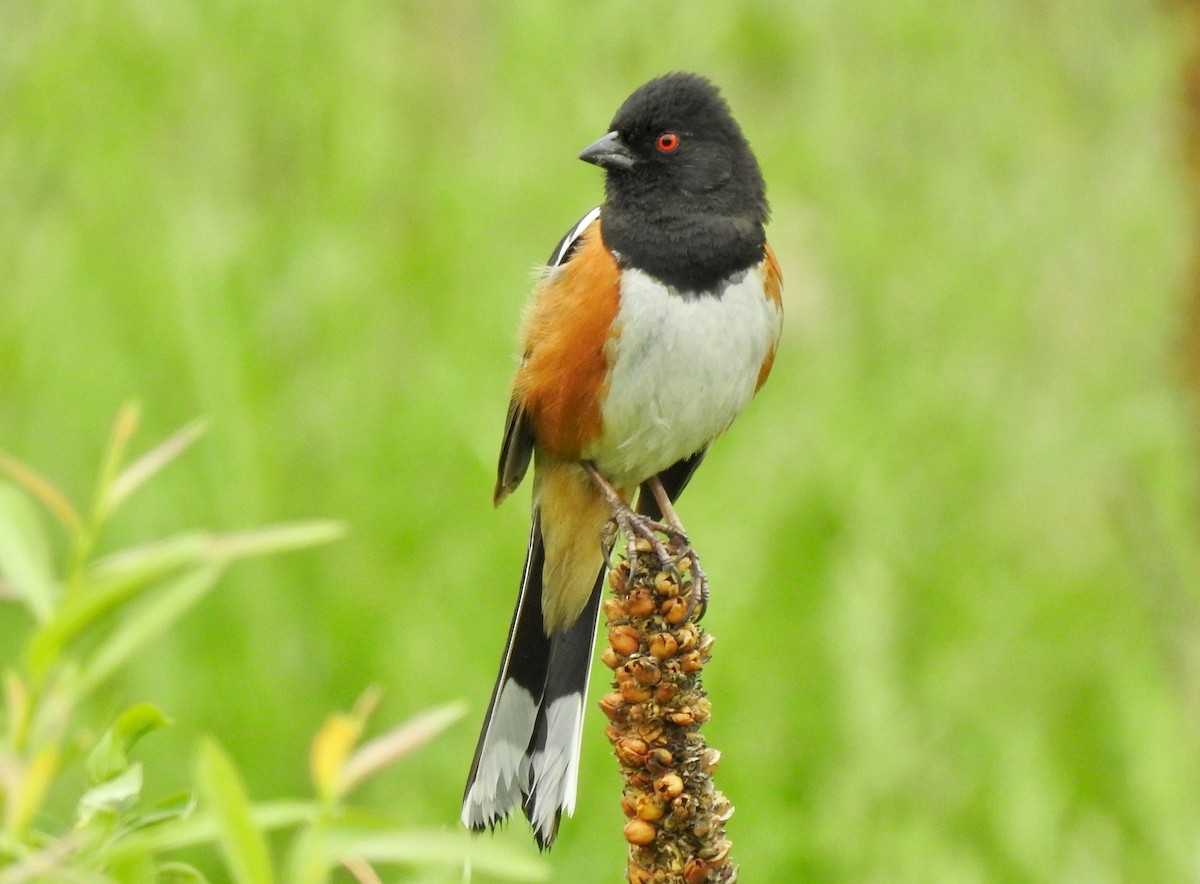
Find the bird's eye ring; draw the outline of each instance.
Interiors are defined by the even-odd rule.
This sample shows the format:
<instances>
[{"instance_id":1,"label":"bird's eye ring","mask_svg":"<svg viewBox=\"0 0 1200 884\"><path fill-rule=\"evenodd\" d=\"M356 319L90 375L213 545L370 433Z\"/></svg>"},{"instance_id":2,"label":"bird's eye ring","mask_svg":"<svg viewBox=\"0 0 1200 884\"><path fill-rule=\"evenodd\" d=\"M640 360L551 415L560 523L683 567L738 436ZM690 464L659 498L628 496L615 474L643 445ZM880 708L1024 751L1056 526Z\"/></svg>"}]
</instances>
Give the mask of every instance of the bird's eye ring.
<instances>
[{"instance_id":1,"label":"bird's eye ring","mask_svg":"<svg viewBox=\"0 0 1200 884\"><path fill-rule=\"evenodd\" d=\"M673 132L664 132L659 134L656 140L656 146L660 152L667 153L671 152L677 149L680 143L679 136Z\"/></svg>"}]
</instances>

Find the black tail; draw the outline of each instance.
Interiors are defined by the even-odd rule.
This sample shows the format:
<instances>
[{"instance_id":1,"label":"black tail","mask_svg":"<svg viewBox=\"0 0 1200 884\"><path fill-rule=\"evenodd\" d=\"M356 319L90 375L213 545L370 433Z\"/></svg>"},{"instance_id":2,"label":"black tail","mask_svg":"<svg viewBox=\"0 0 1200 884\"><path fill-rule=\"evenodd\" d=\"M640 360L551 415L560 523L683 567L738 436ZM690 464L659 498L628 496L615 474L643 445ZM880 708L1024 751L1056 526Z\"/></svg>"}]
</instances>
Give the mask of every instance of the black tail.
<instances>
[{"instance_id":1,"label":"black tail","mask_svg":"<svg viewBox=\"0 0 1200 884\"><path fill-rule=\"evenodd\" d=\"M477 831L495 825L520 803L533 826L540 847L551 844L563 809L570 815L574 805L582 719L603 579L602 569L584 610L568 630L546 636L542 619L542 587L544 556L539 513L535 507L521 587L499 673L467 781L461 817L464 824Z\"/></svg>"},{"instance_id":2,"label":"black tail","mask_svg":"<svg viewBox=\"0 0 1200 884\"><path fill-rule=\"evenodd\" d=\"M681 460L659 473L658 477L670 501L675 502L689 482L707 452L707 445L690 456ZM663 515L649 488L644 482L640 487L637 505L638 511L652 519L660 520Z\"/></svg>"}]
</instances>

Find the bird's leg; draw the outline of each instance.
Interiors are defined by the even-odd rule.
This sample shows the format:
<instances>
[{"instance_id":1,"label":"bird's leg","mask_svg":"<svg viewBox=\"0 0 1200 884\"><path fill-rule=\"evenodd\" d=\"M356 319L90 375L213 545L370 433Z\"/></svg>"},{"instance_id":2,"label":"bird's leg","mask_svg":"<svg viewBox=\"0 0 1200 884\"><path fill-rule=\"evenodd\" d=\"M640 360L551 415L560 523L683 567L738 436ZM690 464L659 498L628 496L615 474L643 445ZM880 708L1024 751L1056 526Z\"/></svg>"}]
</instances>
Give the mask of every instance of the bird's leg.
<instances>
[{"instance_id":1,"label":"bird's leg","mask_svg":"<svg viewBox=\"0 0 1200 884\"><path fill-rule=\"evenodd\" d=\"M594 484L604 497L612 513L612 519L608 526L614 525L625 534L627 546L627 556L631 564L636 556L635 541L639 538L646 540L660 560L663 566L675 570L675 560L666 549L656 532L671 536L673 532L670 526L652 519L633 510L612 485L596 468L591 462L583 462L583 467ZM602 546L607 545L609 552L615 530L606 526L601 537Z\"/></svg>"},{"instance_id":2,"label":"bird's leg","mask_svg":"<svg viewBox=\"0 0 1200 884\"><path fill-rule=\"evenodd\" d=\"M620 529L626 536L628 558L631 563L636 555L635 540L641 538L648 542L664 568L678 575L677 562L686 557L692 574L687 612L688 618L699 606L702 617L708 601L707 578L700 565L699 558L692 548L682 524L657 476L650 477L647 483L663 515L663 521L655 520L632 509L611 484L590 462L584 462L583 467L614 513L609 525ZM673 557L659 538L658 534L667 535L680 549L679 554ZM607 553L611 548L614 530L606 528L600 540Z\"/></svg>"},{"instance_id":3,"label":"bird's leg","mask_svg":"<svg viewBox=\"0 0 1200 884\"><path fill-rule=\"evenodd\" d=\"M687 613L689 620L698 606L701 610L697 619L702 618L707 609L708 601L708 588L706 575L700 565L699 559L687 536L686 532L657 474L647 480L647 484L663 516L668 537L676 543L680 550L677 560L685 558L689 561L692 576Z\"/></svg>"}]
</instances>

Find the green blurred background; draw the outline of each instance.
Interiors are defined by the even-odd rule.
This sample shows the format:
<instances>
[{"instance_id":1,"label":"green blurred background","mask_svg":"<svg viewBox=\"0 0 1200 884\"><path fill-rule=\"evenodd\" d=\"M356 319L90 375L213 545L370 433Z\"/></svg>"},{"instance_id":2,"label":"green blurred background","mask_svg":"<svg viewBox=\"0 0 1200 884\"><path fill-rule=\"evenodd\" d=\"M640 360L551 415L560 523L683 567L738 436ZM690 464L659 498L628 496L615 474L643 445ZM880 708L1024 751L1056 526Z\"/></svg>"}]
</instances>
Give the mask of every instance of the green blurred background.
<instances>
[{"instance_id":1,"label":"green blurred background","mask_svg":"<svg viewBox=\"0 0 1200 884\"><path fill-rule=\"evenodd\" d=\"M345 519L350 538L325 549L240 568L198 612L142 657L108 703L153 699L179 722L145 744L151 794L182 787L197 734L210 731L232 750L258 798L304 793L307 740L328 711L347 707L369 682L386 688L380 726L455 697L469 701L470 717L373 786L367 802L413 825L456 826L461 790L510 616L527 530L527 490L496 512L489 503L520 314L535 264L601 193L600 173L575 159L636 84L672 68L701 71L721 84L765 168L786 289L786 331L771 381L701 470L681 507L713 582L710 742L725 752L718 780L738 808L729 828L745 881L1196 881L1200 840L1200 553L1193 427L1176 369L1192 223L1178 145L1179 22L1169 10L1136 1L548 3L9 0L0 5L0 445L85 496L112 416L131 397L144 407L143 449L198 414L211 421L207 439L132 504L108 539L111 547L194 525L233 528L314 516ZM618 777L595 709L588 712L579 807L549 857L560 881L616 881L624 862ZM0 663L15 659L22 616L0 608ZM523 820L495 837L532 843Z\"/></svg>"}]
</instances>

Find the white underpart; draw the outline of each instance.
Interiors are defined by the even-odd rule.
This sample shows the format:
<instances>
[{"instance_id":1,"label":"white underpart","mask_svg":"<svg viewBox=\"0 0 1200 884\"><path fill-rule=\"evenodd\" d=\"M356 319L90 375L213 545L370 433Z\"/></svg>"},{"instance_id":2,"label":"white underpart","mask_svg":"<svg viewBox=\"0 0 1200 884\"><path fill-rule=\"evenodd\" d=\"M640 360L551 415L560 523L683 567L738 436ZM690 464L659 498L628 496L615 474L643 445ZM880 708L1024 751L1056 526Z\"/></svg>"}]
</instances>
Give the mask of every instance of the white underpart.
<instances>
[{"instance_id":1,"label":"white underpart","mask_svg":"<svg viewBox=\"0 0 1200 884\"><path fill-rule=\"evenodd\" d=\"M510 679L505 682L488 722L488 729L481 752L478 770L463 804L461 819L464 824L475 829L491 824L507 815L511 808L522 801L522 785L527 782L529 772L525 752L531 738L537 714L537 704L531 693Z\"/></svg>"},{"instance_id":2,"label":"white underpart","mask_svg":"<svg viewBox=\"0 0 1200 884\"><path fill-rule=\"evenodd\" d=\"M547 736L545 749L533 752L531 763L531 806L527 809L531 823L546 841L552 836L556 822L555 817L560 808L569 816L573 814L576 798L585 696L576 693L555 699L546 712Z\"/></svg>"},{"instance_id":3,"label":"white underpart","mask_svg":"<svg viewBox=\"0 0 1200 884\"><path fill-rule=\"evenodd\" d=\"M639 482L702 448L725 430L753 396L762 364L778 340L782 324L782 311L764 292L761 265L731 279L719 295L680 293L636 269L626 269L621 276L620 306L614 324L614 339L608 344L609 386L603 409L603 443L586 454L614 481Z\"/></svg>"}]
</instances>

